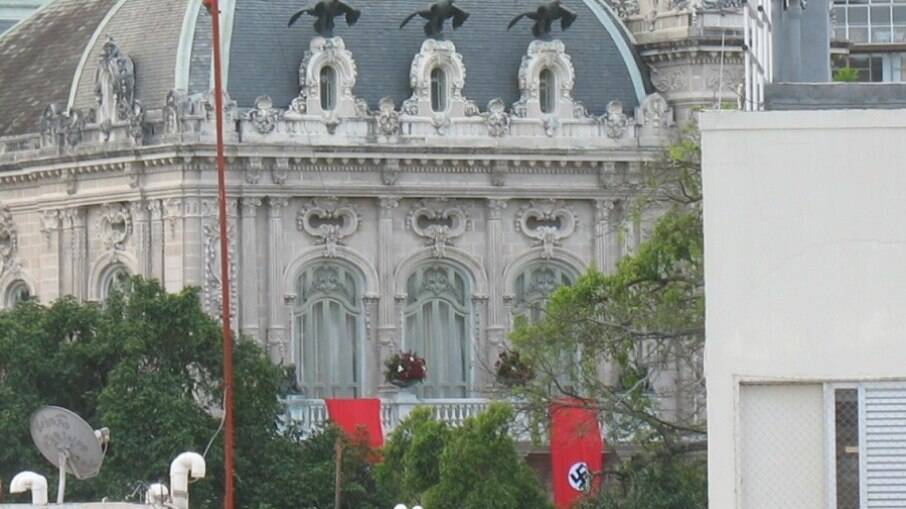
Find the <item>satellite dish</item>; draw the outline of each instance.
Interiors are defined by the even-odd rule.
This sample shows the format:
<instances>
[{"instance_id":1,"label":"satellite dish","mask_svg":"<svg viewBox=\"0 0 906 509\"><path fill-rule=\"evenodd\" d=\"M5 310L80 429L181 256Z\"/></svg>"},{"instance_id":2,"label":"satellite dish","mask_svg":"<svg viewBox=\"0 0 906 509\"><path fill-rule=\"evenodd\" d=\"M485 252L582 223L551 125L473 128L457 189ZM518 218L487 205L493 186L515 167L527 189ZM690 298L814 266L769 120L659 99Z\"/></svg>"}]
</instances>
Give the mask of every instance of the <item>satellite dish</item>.
<instances>
[{"instance_id":1,"label":"satellite dish","mask_svg":"<svg viewBox=\"0 0 906 509\"><path fill-rule=\"evenodd\" d=\"M76 414L64 408L53 406L45 406L33 413L30 420L30 428L32 439L43 456L51 463L59 467L60 475L57 503L62 504L65 487L65 477L67 473L82 481L98 475L106 452L106 446L109 441L109 431L106 427L96 431L86 422Z\"/></svg>"}]
</instances>

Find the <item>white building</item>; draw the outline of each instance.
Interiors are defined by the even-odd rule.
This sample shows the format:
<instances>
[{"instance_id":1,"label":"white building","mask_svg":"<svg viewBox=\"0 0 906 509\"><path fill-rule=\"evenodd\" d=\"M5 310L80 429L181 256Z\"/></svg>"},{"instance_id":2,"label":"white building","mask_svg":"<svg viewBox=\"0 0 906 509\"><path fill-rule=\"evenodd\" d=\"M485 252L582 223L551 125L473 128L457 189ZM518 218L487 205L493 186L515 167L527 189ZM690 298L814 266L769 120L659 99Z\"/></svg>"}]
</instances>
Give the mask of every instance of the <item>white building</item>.
<instances>
[{"instance_id":1,"label":"white building","mask_svg":"<svg viewBox=\"0 0 906 509\"><path fill-rule=\"evenodd\" d=\"M906 159L906 110L827 110L712 113L702 115L707 312L706 370L708 397L710 506L719 508L854 509L906 507L906 343L903 332L906 328L906 243L903 163Z\"/></svg>"}]
</instances>

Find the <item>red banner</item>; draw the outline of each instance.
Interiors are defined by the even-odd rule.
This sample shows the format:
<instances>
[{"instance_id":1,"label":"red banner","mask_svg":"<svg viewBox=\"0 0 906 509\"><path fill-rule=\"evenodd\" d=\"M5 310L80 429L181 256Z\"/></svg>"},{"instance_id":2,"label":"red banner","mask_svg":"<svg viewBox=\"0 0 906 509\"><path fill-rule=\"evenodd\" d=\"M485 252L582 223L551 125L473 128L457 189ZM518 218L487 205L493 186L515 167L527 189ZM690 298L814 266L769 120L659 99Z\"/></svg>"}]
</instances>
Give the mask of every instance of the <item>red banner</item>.
<instances>
[{"instance_id":1,"label":"red banner","mask_svg":"<svg viewBox=\"0 0 906 509\"><path fill-rule=\"evenodd\" d=\"M595 409L584 406L582 401L566 399L551 404L550 411L551 428L550 433L550 453L555 508L560 509L570 509L577 500L596 489L599 484L603 461L603 443Z\"/></svg>"},{"instance_id":2,"label":"red banner","mask_svg":"<svg viewBox=\"0 0 906 509\"><path fill-rule=\"evenodd\" d=\"M383 444L383 435L380 417L380 399L325 399L329 419L341 429L352 439L359 437L364 433L367 438L367 444L372 448L380 448Z\"/></svg>"}]
</instances>

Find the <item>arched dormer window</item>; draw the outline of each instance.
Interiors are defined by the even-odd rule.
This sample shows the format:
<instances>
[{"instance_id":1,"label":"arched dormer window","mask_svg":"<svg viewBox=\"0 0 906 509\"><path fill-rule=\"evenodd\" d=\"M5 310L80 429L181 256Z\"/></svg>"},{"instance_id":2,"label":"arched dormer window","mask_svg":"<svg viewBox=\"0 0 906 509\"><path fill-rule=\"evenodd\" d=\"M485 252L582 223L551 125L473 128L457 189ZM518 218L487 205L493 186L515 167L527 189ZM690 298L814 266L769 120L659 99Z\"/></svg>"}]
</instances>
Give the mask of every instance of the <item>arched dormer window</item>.
<instances>
[{"instance_id":1,"label":"arched dormer window","mask_svg":"<svg viewBox=\"0 0 906 509\"><path fill-rule=\"evenodd\" d=\"M432 111L436 113L447 111L447 84L446 73L442 68L436 67L431 72L431 103Z\"/></svg>"},{"instance_id":2,"label":"arched dormer window","mask_svg":"<svg viewBox=\"0 0 906 509\"><path fill-rule=\"evenodd\" d=\"M541 112L545 114L550 114L555 112L557 104L556 85L556 78L553 71L549 68L543 68L539 75L539 99Z\"/></svg>"},{"instance_id":3,"label":"arched dormer window","mask_svg":"<svg viewBox=\"0 0 906 509\"><path fill-rule=\"evenodd\" d=\"M328 64L321 68L319 80L320 84L320 95L321 109L324 111L332 111L336 108L337 86L337 74L335 69Z\"/></svg>"},{"instance_id":4,"label":"arched dormer window","mask_svg":"<svg viewBox=\"0 0 906 509\"><path fill-rule=\"evenodd\" d=\"M6 293L5 306L9 309L15 308L15 307L32 299L31 292L27 283L21 280L15 280L9 287Z\"/></svg>"}]
</instances>

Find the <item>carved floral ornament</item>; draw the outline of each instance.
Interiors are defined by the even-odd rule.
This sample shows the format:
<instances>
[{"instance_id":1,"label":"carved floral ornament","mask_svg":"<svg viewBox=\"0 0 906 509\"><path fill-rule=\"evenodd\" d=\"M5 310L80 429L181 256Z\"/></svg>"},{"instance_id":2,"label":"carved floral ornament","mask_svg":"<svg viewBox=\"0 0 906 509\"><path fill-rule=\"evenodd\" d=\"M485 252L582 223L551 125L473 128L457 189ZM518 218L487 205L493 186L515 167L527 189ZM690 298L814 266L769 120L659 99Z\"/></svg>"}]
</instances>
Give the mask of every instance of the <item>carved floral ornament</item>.
<instances>
[{"instance_id":1,"label":"carved floral ornament","mask_svg":"<svg viewBox=\"0 0 906 509\"><path fill-rule=\"evenodd\" d=\"M132 231L132 219L128 208L123 204L104 204L97 224L99 235L104 244L106 249L119 250L124 249L125 243Z\"/></svg>"},{"instance_id":2,"label":"carved floral ornament","mask_svg":"<svg viewBox=\"0 0 906 509\"><path fill-rule=\"evenodd\" d=\"M12 215L8 207L2 207L0 210L0 274L4 274L13 264L13 260L18 248L18 236L17 229L13 221Z\"/></svg>"},{"instance_id":3,"label":"carved floral ornament","mask_svg":"<svg viewBox=\"0 0 906 509\"><path fill-rule=\"evenodd\" d=\"M355 208L345 200L330 198L331 199L317 200L313 201L301 209L297 216L297 229L319 239L319 242L325 245L325 256L334 258L337 254L337 246L343 244L343 240L357 231L359 224L359 215Z\"/></svg>"},{"instance_id":4,"label":"carved floral ornament","mask_svg":"<svg viewBox=\"0 0 906 509\"><path fill-rule=\"evenodd\" d=\"M407 216L406 225L417 235L425 240L425 244L432 247L432 253L434 257L441 258L446 256L446 247L452 245L454 240L464 234L471 227L471 221L469 215L461 206L451 203L444 199L437 200L421 200L411 210Z\"/></svg>"},{"instance_id":5,"label":"carved floral ornament","mask_svg":"<svg viewBox=\"0 0 906 509\"><path fill-rule=\"evenodd\" d=\"M576 214L562 202L556 201L549 201L538 203L532 201L520 209L516 216L515 223L516 230L522 233L543 247L542 257L549 259L553 257L553 248L560 245L562 240L572 235L576 228L578 221Z\"/></svg>"}]
</instances>

